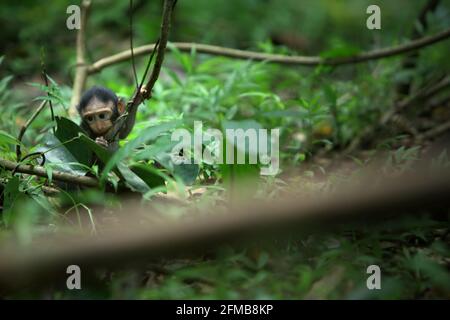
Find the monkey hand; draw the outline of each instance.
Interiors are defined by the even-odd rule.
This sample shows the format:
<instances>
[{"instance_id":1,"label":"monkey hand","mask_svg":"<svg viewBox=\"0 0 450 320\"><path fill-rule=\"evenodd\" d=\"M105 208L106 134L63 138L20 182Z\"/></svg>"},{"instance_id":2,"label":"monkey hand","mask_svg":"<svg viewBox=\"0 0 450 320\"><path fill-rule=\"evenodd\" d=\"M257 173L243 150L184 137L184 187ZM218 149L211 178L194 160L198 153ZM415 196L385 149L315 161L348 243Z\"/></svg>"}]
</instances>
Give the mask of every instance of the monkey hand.
<instances>
[{"instance_id":1,"label":"monkey hand","mask_svg":"<svg viewBox=\"0 0 450 320\"><path fill-rule=\"evenodd\" d=\"M97 144L103 147L108 148L109 145L107 140L103 137L97 137L95 141Z\"/></svg>"}]
</instances>

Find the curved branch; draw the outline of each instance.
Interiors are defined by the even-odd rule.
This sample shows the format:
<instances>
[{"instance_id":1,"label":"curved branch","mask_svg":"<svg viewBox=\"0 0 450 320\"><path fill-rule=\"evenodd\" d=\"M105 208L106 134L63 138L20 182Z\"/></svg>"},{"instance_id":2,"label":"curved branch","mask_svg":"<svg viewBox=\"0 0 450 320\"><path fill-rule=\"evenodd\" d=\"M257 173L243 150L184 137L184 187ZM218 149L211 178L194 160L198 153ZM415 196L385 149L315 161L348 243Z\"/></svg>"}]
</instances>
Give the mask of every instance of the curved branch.
<instances>
[{"instance_id":1,"label":"curved branch","mask_svg":"<svg viewBox=\"0 0 450 320\"><path fill-rule=\"evenodd\" d=\"M162 65L164 58L165 52L167 45L171 22L171 17L172 11L174 7L174 0L166 0L164 3L163 19L161 27L161 32L158 45L155 63L149 80L146 85L146 93L142 94L143 101L151 96L151 91L155 84L159 76ZM138 94L141 94L139 91ZM139 104L140 102L136 103Z\"/></svg>"},{"instance_id":2,"label":"curved branch","mask_svg":"<svg viewBox=\"0 0 450 320\"><path fill-rule=\"evenodd\" d=\"M336 66L357 63L389 57L417 50L447 39L450 37L450 28L437 34L430 36L421 38L398 46L379 49L359 54L354 56L328 59L317 56L288 56L277 54L271 54L227 48L218 46L203 44L178 42L173 44L179 51L190 51L193 49L200 53L222 56L239 59L248 59L258 61L267 61L272 63L276 63L292 65L303 65L307 66L328 65ZM87 74L94 74L109 66L128 60L131 56L131 51L127 50L114 55L100 59L88 67ZM134 49L134 55L138 56L150 53L154 49L155 45L151 44L138 47Z\"/></svg>"},{"instance_id":3,"label":"curved branch","mask_svg":"<svg viewBox=\"0 0 450 320\"><path fill-rule=\"evenodd\" d=\"M41 166L23 165L18 164L14 162L3 159L0 158L0 167L2 167L9 171L11 171L33 175L46 178L48 177L47 172L45 168ZM91 177L83 176L78 176L62 172L56 171L52 171L52 178L59 181L64 182L73 183L84 186L89 187L99 187L100 185L97 179Z\"/></svg>"}]
</instances>

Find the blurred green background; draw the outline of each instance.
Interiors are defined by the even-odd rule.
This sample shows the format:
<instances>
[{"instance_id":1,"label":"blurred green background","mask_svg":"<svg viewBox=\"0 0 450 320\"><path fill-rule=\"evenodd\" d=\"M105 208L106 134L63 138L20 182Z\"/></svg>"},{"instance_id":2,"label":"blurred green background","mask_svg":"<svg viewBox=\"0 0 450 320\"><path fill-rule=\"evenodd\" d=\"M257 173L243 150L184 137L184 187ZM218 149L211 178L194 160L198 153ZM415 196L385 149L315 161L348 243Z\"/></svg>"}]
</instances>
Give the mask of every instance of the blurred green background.
<instances>
[{"instance_id":1,"label":"blurred green background","mask_svg":"<svg viewBox=\"0 0 450 320\"><path fill-rule=\"evenodd\" d=\"M396 1L348 0L343 1L325 0L277 0L221 0L217 1L201 0L179 0L175 12L173 28L170 37L170 41L182 41L206 43L244 49L263 50L270 43L285 45L303 55L316 55L342 45L368 50L375 45L390 45L395 41L399 41L410 36L414 21L425 1L400 0ZM64 81L69 81L68 72L74 63L75 41L76 32L68 30L65 26L67 6L78 2L65 0L56 1L48 5L38 1L26 0L22 1L4 0L1 4L2 30L0 36L1 53L7 56L3 68L22 78L28 78L39 73L41 47L46 48L48 69L49 73L64 76ZM119 51L129 47L128 1L94 0L92 6L88 27L88 54L91 61ZM159 31L160 16L162 1L134 0L134 22L135 46L154 42ZM382 10L382 31L370 31L365 26L367 16L366 9L371 4L378 4ZM443 9L450 2L445 0L440 8L437 23L431 26L431 30L443 28L449 21L448 10ZM124 66L129 75L131 70Z\"/></svg>"}]
</instances>

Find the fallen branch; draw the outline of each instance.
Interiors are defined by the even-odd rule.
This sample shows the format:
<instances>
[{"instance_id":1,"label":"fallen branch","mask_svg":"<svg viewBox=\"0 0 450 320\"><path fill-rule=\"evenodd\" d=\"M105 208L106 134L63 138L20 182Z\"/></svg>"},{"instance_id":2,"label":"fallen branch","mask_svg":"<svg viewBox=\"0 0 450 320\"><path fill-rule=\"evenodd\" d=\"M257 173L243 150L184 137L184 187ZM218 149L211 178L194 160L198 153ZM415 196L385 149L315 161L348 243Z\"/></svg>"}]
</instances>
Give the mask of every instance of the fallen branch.
<instances>
[{"instance_id":1,"label":"fallen branch","mask_svg":"<svg viewBox=\"0 0 450 320\"><path fill-rule=\"evenodd\" d=\"M2 167L9 171L33 175L46 178L48 177L47 172L45 168L41 166L26 165L22 165L17 163L0 158L0 167ZM57 171L52 171L52 178L58 181L76 184L88 187L99 187L100 185L97 179L91 177L83 176L79 176Z\"/></svg>"},{"instance_id":2,"label":"fallen branch","mask_svg":"<svg viewBox=\"0 0 450 320\"><path fill-rule=\"evenodd\" d=\"M77 115L76 106L79 102L86 83L86 81L88 74L88 66L85 59L86 53L86 41L85 37L87 25L87 18L90 6L91 6L91 0L83 0L81 6L81 15L80 28L77 33L76 46L76 70L73 87L69 113L72 117L73 116Z\"/></svg>"},{"instance_id":3,"label":"fallen branch","mask_svg":"<svg viewBox=\"0 0 450 320\"><path fill-rule=\"evenodd\" d=\"M409 42L405 44L387 48L375 50L348 57L336 58L332 58L328 59L317 56L288 56L277 54L269 54L235 49L205 44L189 43L178 42L171 44L181 51L185 51L189 52L194 49L200 53L222 56L239 59L245 59L292 65L303 65L307 66L328 65L336 66L357 63L399 55L407 52L411 52L450 38L450 28L437 34ZM100 59L88 67L88 74L94 74L109 66L125 61L131 58L131 50L127 50L114 55ZM151 44L135 48L134 53L135 56L145 55L153 51L155 45Z\"/></svg>"}]
</instances>

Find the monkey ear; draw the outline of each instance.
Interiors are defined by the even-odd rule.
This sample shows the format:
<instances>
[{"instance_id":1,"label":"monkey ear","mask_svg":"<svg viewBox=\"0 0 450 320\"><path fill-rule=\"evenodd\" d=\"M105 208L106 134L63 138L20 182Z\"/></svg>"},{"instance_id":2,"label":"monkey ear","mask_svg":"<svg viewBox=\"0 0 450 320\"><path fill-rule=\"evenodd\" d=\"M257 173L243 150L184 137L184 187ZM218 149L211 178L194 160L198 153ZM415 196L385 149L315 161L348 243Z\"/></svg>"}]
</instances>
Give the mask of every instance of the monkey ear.
<instances>
[{"instance_id":1,"label":"monkey ear","mask_svg":"<svg viewBox=\"0 0 450 320\"><path fill-rule=\"evenodd\" d=\"M126 111L126 104L124 100L125 99L120 98L118 102L118 106L117 106L119 114L121 115L122 114Z\"/></svg>"}]
</instances>

